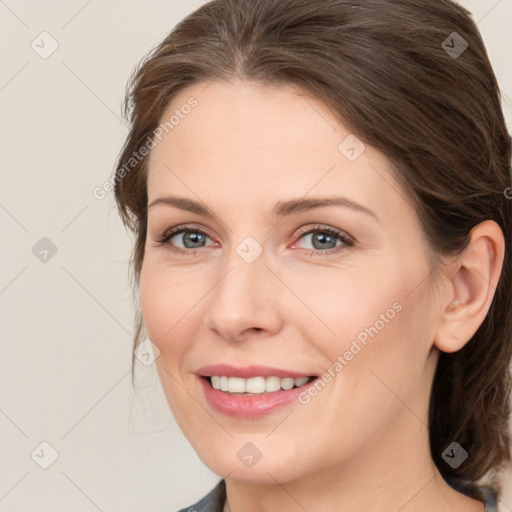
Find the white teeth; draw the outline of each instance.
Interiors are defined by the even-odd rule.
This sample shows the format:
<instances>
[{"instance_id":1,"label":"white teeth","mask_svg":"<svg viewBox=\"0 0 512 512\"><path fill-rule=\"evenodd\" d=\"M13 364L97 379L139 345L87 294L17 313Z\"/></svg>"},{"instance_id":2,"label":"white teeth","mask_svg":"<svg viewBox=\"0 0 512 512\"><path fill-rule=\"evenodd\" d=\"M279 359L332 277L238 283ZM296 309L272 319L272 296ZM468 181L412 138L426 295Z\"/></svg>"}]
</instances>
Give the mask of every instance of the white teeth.
<instances>
[{"instance_id":1,"label":"white teeth","mask_svg":"<svg viewBox=\"0 0 512 512\"><path fill-rule=\"evenodd\" d=\"M272 377L267 377L265 380L265 392L272 392L279 391L281 388L281 379L278 377L270 376Z\"/></svg>"},{"instance_id":2,"label":"white teeth","mask_svg":"<svg viewBox=\"0 0 512 512\"><path fill-rule=\"evenodd\" d=\"M295 384L295 379L291 378L284 378L282 379L281 380L281 386L284 390L288 390L293 388ZM306 380L307 382L307 377Z\"/></svg>"},{"instance_id":3,"label":"white teeth","mask_svg":"<svg viewBox=\"0 0 512 512\"><path fill-rule=\"evenodd\" d=\"M220 389L220 377L218 376L212 376L211 379L211 383L213 388L216 389Z\"/></svg>"},{"instance_id":4,"label":"white teeth","mask_svg":"<svg viewBox=\"0 0 512 512\"><path fill-rule=\"evenodd\" d=\"M296 379L289 377L285 378L281 378L274 376L265 377L259 376L246 379L237 377L217 376L212 376L210 379L212 387L225 392L234 393L241 393L258 394L279 391L280 389L289 390L293 388L302 386L311 380L309 377L298 378Z\"/></svg>"},{"instance_id":5,"label":"white teeth","mask_svg":"<svg viewBox=\"0 0 512 512\"><path fill-rule=\"evenodd\" d=\"M228 391L229 386L228 385L228 377L224 376L221 376L219 379L219 389L222 391Z\"/></svg>"},{"instance_id":6,"label":"white teeth","mask_svg":"<svg viewBox=\"0 0 512 512\"><path fill-rule=\"evenodd\" d=\"M266 379L263 377L253 377L255 378L250 378L245 381L245 389L241 392L256 393L262 393L266 391ZM239 379L243 382L245 379Z\"/></svg>"},{"instance_id":7,"label":"white teeth","mask_svg":"<svg viewBox=\"0 0 512 512\"><path fill-rule=\"evenodd\" d=\"M228 382L228 390L229 392L238 393L242 393L246 392L246 383L245 379L236 377L229 377Z\"/></svg>"}]
</instances>

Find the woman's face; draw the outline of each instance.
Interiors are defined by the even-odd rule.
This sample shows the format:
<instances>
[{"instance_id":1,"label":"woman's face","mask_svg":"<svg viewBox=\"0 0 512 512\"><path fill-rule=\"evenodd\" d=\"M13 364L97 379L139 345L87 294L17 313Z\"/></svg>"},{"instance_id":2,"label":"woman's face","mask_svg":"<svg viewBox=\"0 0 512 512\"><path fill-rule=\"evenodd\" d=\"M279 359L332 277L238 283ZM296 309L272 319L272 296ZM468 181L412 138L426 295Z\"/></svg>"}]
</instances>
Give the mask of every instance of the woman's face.
<instances>
[{"instance_id":1,"label":"woman's face","mask_svg":"<svg viewBox=\"0 0 512 512\"><path fill-rule=\"evenodd\" d=\"M246 82L229 83L196 84L176 96L161 118L163 124L174 115L149 155L148 185L148 231L140 282L141 309L149 337L161 352L156 362L164 392L177 422L202 460L217 474L246 482L286 482L317 472L370 460L377 455L426 452L428 399L438 353L432 347L440 301L433 291L425 244L416 212L391 174L384 155L363 144L318 101L297 93L294 87L270 88ZM300 376L317 376L316 380L290 390ZM228 391L214 390L207 377L214 375L214 386L229 386ZM327 197L341 201L318 206ZM238 395L247 388L258 395ZM182 198L181 207L168 198ZM180 228L165 238L170 228Z\"/></svg>"}]
</instances>

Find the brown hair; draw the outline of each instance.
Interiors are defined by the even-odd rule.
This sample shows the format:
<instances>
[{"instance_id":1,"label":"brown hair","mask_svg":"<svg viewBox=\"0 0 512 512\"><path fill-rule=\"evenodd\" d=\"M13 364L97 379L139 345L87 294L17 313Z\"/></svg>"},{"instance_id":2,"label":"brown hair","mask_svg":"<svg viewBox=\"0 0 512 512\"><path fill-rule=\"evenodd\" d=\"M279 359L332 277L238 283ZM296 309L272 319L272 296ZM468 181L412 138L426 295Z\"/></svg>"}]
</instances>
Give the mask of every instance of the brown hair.
<instances>
[{"instance_id":1,"label":"brown hair","mask_svg":"<svg viewBox=\"0 0 512 512\"><path fill-rule=\"evenodd\" d=\"M130 132L118 159L115 177L115 197L123 222L137 235L131 259L133 284L137 288L143 260L147 219L147 156L126 173L126 163L154 134L164 110L176 93L197 82L240 78L264 84L292 84L323 101L356 136L385 154L419 215L435 268L441 263L438 256L458 254L468 242L470 229L487 218L498 222L505 236L506 255L502 272L489 313L471 340L457 353L441 353L431 393L429 427L432 456L442 475L476 481L492 469L498 470L511 458L509 430L512 340L512 204L504 190L511 190L511 144L500 103L500 90L479 32L466 9L448 0L212 0L188 16L134 69L125 95L124 116L130 120ZM469 458L455 470L442 459L442 451L455 440L469 453ZM143 323L139 309L136 316L135 348L142 339Z\"/></svg>"}]
</instances>

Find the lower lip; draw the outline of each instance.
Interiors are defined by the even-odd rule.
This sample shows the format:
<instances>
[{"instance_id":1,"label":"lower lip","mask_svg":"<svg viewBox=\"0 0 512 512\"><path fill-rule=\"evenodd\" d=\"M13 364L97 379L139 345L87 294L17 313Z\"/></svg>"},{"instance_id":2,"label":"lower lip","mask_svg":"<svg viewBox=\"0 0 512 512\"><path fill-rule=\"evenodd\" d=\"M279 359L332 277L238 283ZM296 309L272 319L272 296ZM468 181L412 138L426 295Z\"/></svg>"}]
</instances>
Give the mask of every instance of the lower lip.
<instances>
[{"instance_id":1,"label":"lower lip","mask_svg":"<svg viewBox=\"0 0 512 512\"><path fill-rule=\"evenodd\" d=\"M302 386L288 390L283 390L250 396L234 395L215 389L210 384L209 378L199 377L206 399L211 406L218 411L228 415L249 418L255 418L270 414L284 407L297 399L298 395L314 382L313 380Z\"/></svg>"}]
</instances>

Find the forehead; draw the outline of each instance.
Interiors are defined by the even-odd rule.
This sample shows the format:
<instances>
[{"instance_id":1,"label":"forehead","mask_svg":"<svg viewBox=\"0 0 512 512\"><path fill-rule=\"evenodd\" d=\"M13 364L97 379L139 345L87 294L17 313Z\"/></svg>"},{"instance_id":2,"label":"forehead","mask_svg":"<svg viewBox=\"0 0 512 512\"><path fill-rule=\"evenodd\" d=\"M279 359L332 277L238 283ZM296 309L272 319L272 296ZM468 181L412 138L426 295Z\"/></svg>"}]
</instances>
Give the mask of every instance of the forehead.
<instances>
[{"instance_id":1,"label":"forehead","mask_svg":"<svg viewBox=\"0 0 512 512\"><path fill-rule=\"evenodd\" d=\"M246 158L264 152L267 157L271 151L276 155L291 148L299 154L324 153L328 151L334 157L338 156L337 147L340 135L345 132L344 127L335 121L324 105L317 100L298 92L293 86L272 87L259 85L251 82L213 82L197 84L182 91L175 96L162 115L160 121L161 126L172 118L174 124L162 135L167 141L167 146L172 145L174 152L208 152L218 157L224 152L228 158L240 149L251 151ZM194 108L187 108L193 99L196 104ZM158 149L153 151L153 155L160 153Z\"/></svg>"},{"instance_id":2,"label":"forehead","mask_svg":"<svg viewBox=\"0 0 512 512\"><path fill-rule=\"evenodd\" d=\"M326 105L291 86L273 87L246 82L213 82L196 84L180 92L167 107L160 120L161 126L167 126L151 152L149 163L148 190L149 202L162 192L191 196L196 195L205 200L247 208L268 201L269 209L280 199L308 195L342 193L355 201L373 205L372 209L387 209L390 213L403 214L408 206L397 191L400 187L389 172L389 165L384 156L369 146L364 146L349 129L337 120Z\"/></svg>"}]
</instances>

